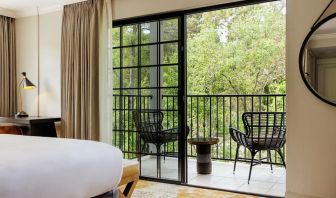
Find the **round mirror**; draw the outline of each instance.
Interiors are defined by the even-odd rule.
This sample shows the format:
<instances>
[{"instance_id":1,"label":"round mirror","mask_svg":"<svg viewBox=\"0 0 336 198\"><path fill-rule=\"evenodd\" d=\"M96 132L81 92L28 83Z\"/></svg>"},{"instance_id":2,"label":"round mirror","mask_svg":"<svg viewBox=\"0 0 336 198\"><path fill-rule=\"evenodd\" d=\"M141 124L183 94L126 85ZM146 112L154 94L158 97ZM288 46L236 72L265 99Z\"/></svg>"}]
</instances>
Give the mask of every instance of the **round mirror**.
<instances>
[{"instance_id":1,"label":"round mirror","mask_svg":"<svg viewBox=\"0 0 336 198\"><path fill-rule=\"evenodd\" d=\"M307 86L317 97L326 102L332 105L336 106L336 13L319 22L316 26L314 26L307 36L301 48L300 57L300 69L301 75L304 81Z\"/></svg>"}]
</instances>

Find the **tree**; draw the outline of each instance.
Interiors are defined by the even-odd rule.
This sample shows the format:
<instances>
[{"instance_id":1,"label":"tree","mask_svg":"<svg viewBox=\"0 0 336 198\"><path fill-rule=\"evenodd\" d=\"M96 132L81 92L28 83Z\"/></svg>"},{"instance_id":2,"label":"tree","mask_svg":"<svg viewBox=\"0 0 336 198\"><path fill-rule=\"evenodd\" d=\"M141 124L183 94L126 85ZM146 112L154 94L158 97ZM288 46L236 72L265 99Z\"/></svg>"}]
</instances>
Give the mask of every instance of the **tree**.
<instances>
[{"instance_id":1,"label":"tree","mask_svg":"<svg viewBox=\"0 0 336 198\"><path fill-rule=\"evenodd\" d=\"M188 16L188 58L187 62L188 68L188 88L189 94L253 94L284 93L285 75L285 13L282 11L286 8L283 2L273 2L210 12L202 13Z\"/></svg>"}]
</instances>

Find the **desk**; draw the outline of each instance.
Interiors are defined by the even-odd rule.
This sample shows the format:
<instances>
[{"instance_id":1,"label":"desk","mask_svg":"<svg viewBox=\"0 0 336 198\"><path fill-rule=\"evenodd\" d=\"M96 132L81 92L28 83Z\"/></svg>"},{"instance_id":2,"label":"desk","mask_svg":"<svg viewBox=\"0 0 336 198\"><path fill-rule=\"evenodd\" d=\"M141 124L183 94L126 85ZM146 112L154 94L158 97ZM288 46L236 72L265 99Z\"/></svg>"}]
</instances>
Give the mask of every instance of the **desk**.
<instances>
[{"instance_id":1,"label":"desk","mask_svg":"<svg viewBox=\"0 0 336 198\"><path fill-rule=\"evenodd\" d=\"M55 126L55 122L61 121L61 118L57 118L39 117L28 117L24 118L6 117L0 117L0 123L3 123L14 124L22 128L23 134L26 135L32 136L53 137L57 137L56 129Z\"/></svg>"},{"instance_id":2,"label":"desk","mask_svg":"<svg viewBox=\"0 0 336 198\"><path fill-rule=\"evenodd\" d=\"M219 139L217 138L190 138L192 139L188 139L188 142L193 145L196 145L197 159L197 172L200 174L211 174L212 170L211 153L211 145L217 144L219 141Z\"/></svg>"}]
</instances>

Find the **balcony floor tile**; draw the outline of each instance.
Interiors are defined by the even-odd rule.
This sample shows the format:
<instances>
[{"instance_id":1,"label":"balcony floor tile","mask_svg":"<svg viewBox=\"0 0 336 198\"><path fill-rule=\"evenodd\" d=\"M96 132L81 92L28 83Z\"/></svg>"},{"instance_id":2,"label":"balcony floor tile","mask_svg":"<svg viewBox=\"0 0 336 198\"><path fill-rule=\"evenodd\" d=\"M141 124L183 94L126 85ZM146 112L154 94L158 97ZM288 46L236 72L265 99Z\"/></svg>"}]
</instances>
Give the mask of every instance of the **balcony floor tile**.
<instances>
[{"instance_id":1,"label":"balcony floor tile","mask_svg":"<svg viewBox=\"0 0 336 198\"><path fill-rule=\"evenodd\" d=\"M229 161L213 161L212 164L213 169L212 174L205 175L197 174L196 167L196 160L191 157L188 161L188 180L189 184L197 186L216 188L225 190L229 190L252 193L284 197L286 189L286 169L280 166L273 166L273 173L271 173L270 166L265 164L254 166L252 172L250 183L249 185L247 182L249 171L249 164L247 163L238 162L237 165L235 174L233 174L233 162ZM176 180L177 176L177 170L178 166L177 159L175 158L166 157L165 162L162 157L161 169L162 167L162 178ZM142 176L156 176L156 157L147 157L142 160L141 164Z\"/></svg>"}]
</instances>

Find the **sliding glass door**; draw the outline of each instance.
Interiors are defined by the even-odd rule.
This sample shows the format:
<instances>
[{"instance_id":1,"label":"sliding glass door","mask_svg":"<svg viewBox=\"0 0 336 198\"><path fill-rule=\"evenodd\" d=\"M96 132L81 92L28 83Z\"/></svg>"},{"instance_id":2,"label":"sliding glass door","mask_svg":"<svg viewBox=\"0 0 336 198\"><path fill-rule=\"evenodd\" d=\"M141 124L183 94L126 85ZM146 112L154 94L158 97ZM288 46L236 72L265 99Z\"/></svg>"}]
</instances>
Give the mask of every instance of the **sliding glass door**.
<instances>
[{"instance_id":1,"label":"sliding glass door","mask_svg":"<svg viewBox=\"0 0 336 198\"><path fill-rule=\"evenodd\" d=\"M169 180L177 182L183 182L184 177L183 175L185 164L183 164L185 143L184 136L183 120L184 104L183 106L184 88L184 77L183 66L184 62L181 54L183 47L183 33L180 28L182 23L180 18L168 18L159 20L142 22L116 26L113 28L114 51L113 55L114 65L114 116L113 120L114 126L114 132L113 143L123 151L125 158L136 160L140 162L141 177Z\"/></svg>"},{"instance_id":2,"label":"sliding glass door","mask_svg":"<svg viewBox=\"0 0 336 198\"><path fill-rule=\"evenodd\" d=\"M235 177L230 174L223 176L222 171L231 173L236 154L246 159L240 162L249 162L250 154L243 147L236 151L236 145L229 133L229 125L242 130L243 124L241 117L244 112L285 112L285 106L284 49L285 37L285 1L268 0L246 1L210 7L124 20L115 22L113 31L114 51L113 55L114 65L114 92L113 143L123 151L125 158L140 161L141 174L142 178L210 187L217 187L229 190L243 188L247 182L241 179L234 186L230 181ZM219 141L211 147L210 156L214 165L212 174L202 175L197 173L197 166L203 163L209 165L209 158L204 159L195 146L187 143L187 138L215 138ZM261 153L258 158L269 158L268 164L279 165L279 156L275 153ZM205 176L208 181L217 180L223 183L204 182Z\"/></svg>"}]
</instances>

